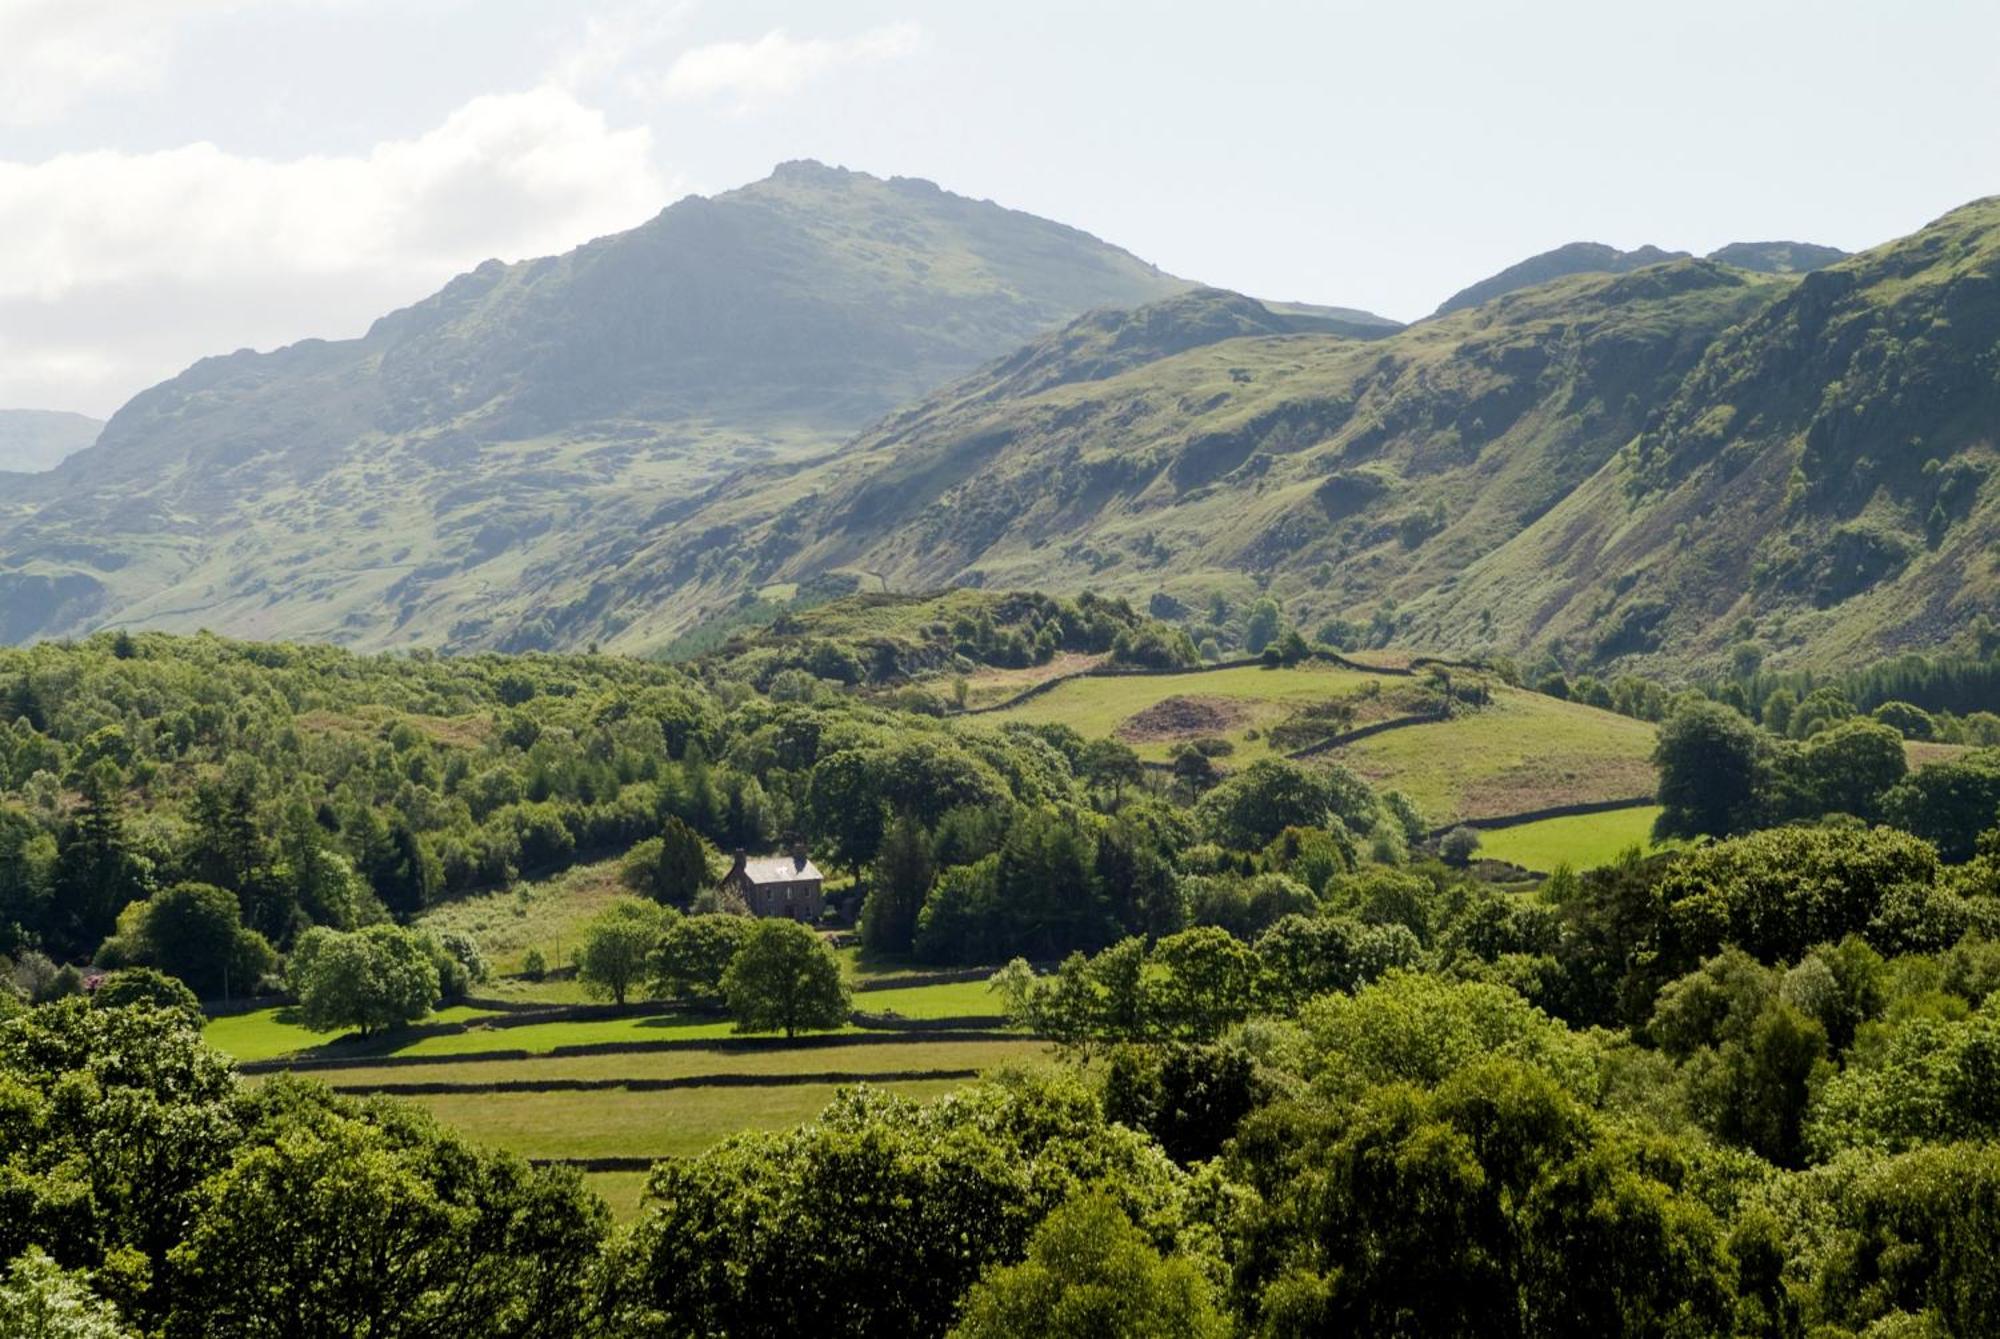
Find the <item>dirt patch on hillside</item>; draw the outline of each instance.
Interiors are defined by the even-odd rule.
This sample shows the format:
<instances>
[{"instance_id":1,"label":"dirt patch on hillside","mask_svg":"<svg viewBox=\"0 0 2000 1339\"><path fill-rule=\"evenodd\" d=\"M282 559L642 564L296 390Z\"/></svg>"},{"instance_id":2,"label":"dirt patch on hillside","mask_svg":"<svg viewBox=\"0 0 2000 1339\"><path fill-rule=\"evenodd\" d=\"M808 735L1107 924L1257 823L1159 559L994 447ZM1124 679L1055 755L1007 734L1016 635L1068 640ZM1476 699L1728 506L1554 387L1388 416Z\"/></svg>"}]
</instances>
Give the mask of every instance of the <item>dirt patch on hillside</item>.
<instances>
[{"instance_id":1,"label":"dirt patch on hillside","mask_svg":"<svg viewBox=\"0 0 2000 1339\"><path fill-rule=\"evenodd\" d=\"M1224 734L1251 719L1249 705L1235 699L1215 697L1177 696L1165 699L1129 717L1117 726L1115 733L1118 738L1133 744L1187 739Z\"/></svg>"}]
</instances>

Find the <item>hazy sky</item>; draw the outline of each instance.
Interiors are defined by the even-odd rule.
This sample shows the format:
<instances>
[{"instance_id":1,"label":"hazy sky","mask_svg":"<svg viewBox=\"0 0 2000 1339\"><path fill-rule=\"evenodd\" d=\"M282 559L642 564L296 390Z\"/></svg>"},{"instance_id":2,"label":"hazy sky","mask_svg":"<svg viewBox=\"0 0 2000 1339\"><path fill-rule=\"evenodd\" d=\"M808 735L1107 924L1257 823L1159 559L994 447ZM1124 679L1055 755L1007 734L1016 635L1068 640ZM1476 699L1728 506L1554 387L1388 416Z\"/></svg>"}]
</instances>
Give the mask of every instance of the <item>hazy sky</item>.
<instances>
[{"instance_id":1,"label":"hazy sky","mask_svg":"<svg viewBox=\"0 0 2000 1339\"><path fill-rule=\"evenodd\" d=\"M681 194L729 189L794 156L916 177L1078 225L1180 274L1267 297L1359 306L1408 320L1464 285L1535 251L1577 239L1706 251L1731 240L1798 239L1865 248L2000 187L2000 5L1987 0L1593 3L1353 3L778 0L0 0L0 404L103 413L202 354L351 334L486 257L542 254L640 222Z\"/></svg>"}]
</instances>

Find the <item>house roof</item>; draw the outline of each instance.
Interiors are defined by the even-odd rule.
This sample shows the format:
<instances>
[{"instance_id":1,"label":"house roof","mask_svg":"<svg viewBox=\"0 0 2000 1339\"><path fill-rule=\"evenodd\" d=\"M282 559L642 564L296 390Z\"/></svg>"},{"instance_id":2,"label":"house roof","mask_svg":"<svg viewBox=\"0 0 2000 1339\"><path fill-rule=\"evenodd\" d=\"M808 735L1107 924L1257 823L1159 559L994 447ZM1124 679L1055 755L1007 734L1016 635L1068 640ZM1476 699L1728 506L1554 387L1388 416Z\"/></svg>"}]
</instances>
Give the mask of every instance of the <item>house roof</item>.
<instances>
[{"instance_id":1,"label":"house roof","mask_svg":"<svg viewBox=\"0 0 2000 1339\"><path fill-rule=\"evenodd\" d=\"M811 880L823 881L824 876L809 858L801 858L788 855L748 858L743 863L743 875L752 884L784 883Z\"/></svg>"}]
</instances>

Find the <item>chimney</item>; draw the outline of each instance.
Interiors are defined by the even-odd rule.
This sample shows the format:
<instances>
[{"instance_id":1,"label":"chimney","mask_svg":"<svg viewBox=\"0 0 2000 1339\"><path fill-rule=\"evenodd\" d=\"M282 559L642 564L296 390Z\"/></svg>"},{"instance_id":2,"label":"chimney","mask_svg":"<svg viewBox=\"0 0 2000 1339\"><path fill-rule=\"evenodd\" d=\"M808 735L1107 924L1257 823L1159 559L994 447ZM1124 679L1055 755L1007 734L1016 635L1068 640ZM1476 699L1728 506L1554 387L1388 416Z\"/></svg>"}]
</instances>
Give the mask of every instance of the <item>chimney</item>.
<instances>
[{"instance_id":1,"label":"chimney","mask_svg":"<svg viewBox=\"0 0 2000 1339\"><path fill-rule=\"evenodd\" d=\"M739 847L734 852L732 865L725 877L725 882L731 878L744 874L747 860L747 854L745 850Z\"/></svg>"},{"instance_id":2,"label":"chimney","mask_svg":"<svg viewBox=\"0 0 2000 1339\"><path fill-rule=\"evenodd\" d=\"M790 843L790 853L796 869L802 869L808 862L808 853L805 841L801 838L795 836Z\"/></svg>"}]
</instances>

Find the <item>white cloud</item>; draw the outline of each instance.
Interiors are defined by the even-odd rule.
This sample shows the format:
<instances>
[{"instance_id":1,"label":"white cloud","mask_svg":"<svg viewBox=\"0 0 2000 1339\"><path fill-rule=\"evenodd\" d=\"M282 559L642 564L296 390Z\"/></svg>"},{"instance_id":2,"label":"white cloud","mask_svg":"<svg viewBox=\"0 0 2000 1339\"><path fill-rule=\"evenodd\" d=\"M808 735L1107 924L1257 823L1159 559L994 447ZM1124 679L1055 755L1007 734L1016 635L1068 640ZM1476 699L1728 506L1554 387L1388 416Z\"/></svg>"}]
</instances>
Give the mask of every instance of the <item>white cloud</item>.
<instances>
[{"instance_id":1,"label":"white cloud","mask_svg":"<svg viewBox=\"0 0 2000 1339\"><path fill-rule=\"evenodd\" d=\"M565 90L547 85L529 92L476 98L419 138L382 142L364 154L278 161L235 155L206 142L154 153L85 152L25 164L0 161L0 403L107 412L130 393L210 352L359 332L373 316L423 296L446 279L491 255L510 259L562 251L589 237L635 225L660 207L674 186L657 171L648 128L617 129Z\"/></svg>"},{"instance_id":2,"label":"white cloud","mask_svg":"<svg viewBox=\"0 0 2000 1339\"><path fill-rule=\"evenodd\" d=\"M106 91L137 91L158 87L180 29L189 19L241 7L246 0L0 0L0 109L0 126L47 123L92 95Z\"/></svg>"},{"instance_id":3,"label":"white cloud","mask_svg":"<svg viewBox=\"0 0 2000 1339\"><path fill-rule=\"evenodd\" d=\"M657 84L658 93L669 98L694 101L730 96L742 107L786 96L819 75L837 66L880 62L912 54L921 44L922 32L913 22L882 26L845 39L793 38L781 27L752 42L726 41L693 48L680 55Z\"/></svg>"}]
</instances>

